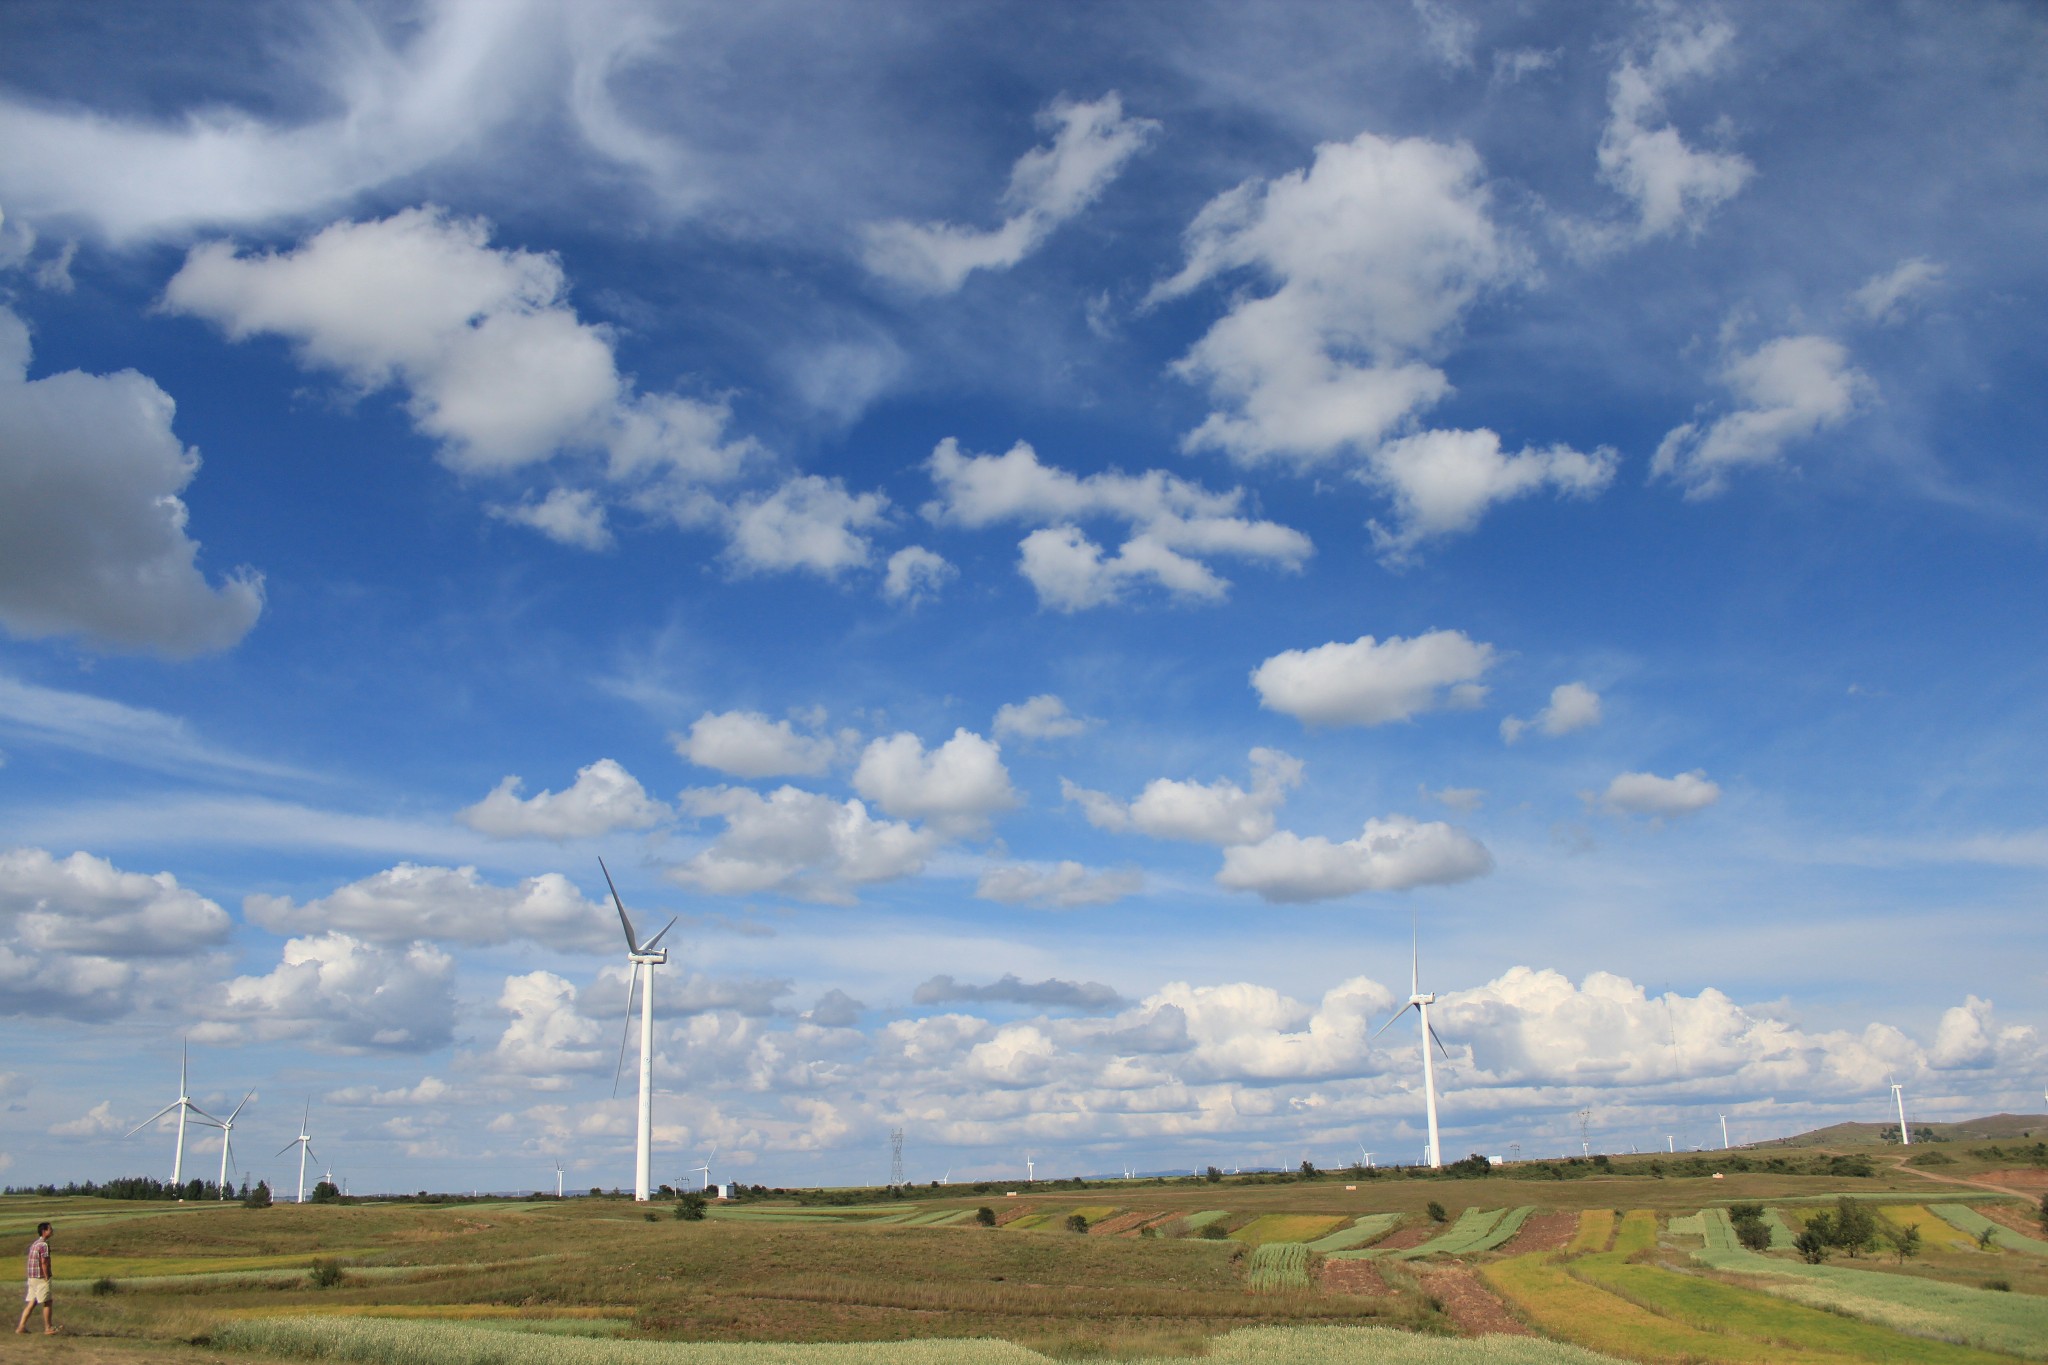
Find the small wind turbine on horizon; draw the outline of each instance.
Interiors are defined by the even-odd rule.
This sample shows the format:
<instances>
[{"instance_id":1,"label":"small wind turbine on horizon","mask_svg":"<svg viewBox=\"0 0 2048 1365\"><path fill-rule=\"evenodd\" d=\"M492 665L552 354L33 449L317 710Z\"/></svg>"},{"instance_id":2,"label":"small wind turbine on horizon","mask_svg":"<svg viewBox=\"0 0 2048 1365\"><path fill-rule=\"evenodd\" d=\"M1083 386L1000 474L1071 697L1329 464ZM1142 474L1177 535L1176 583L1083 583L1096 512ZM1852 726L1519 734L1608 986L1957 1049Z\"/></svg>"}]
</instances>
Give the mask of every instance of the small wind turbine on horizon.
<instances>
[{"instance_id":1,"label":"small wind turbine on horizon","mask_svg":"<svg viewBox=\"0 0 2048 1365\"><path fill-rule=\"evenodd\" d=\"M252 1089L225 1119L214 1121L223 1131L223 1146L219 1190L219 1197L223 1200L229 1199L228 1172L232 1157L231 1133L234 1122L248 1102L253 1099L256 1092Z\"/></svg>"},{"instance_id":2,"label":"small wind turbine on horizon","mask_svg":"<svg viewBox=\"0 0 2048 1365\"><path fill-rule=\"evenodd\" d=\"M1035 1165L1032 1156L1027 1155L1026 1159L1027 1165L1027 1183L1035 1183Z\"/></svg>"},{"instance_id":3,"label":"small wind turbine on horizon","mask_svg":"<svg viewBox=\"0 0 2048 1365\"><path fill-rule=\"evenodd\" d=\"M295 1145L300 1148L296 1203L304 1204L305 1200L305 1179L306 1163L310 1154L310 1138L308 1121L310 1114L310 1100L308 1100L302 1119L301 1130L299 1135L280 1149L277 1155L282 1155Z\"/></svg>"},{"instance_id":4,"label":"small wind turbine on horizon","mask_svg":"<svg viewBox=\"0 0 2048 1365\"><path fill-rule=\"evenodd\" d=\"M1428 1138L1425 1160L1430 1167L1440 1169L1442 1165L1432 1044L1448 1057L1449 1053L1429 1022L1429 1006L1437 1001L1434 993L1422 993L1419 984L1419 933L1413 948L1411 970L1411 996L1368 1040L1369 1044L1395 1023L1411 1008L1418 1010L1419 1018Z\"/></svg>"},{"instance_id":5,"label":"small wind turbine on horizon","mask_svg":"<svg viewBox=\"0 0 2048 1365\"><path fill-rule=\"evenodd\" d=\"M189 1043L183 1048L178 1098L130 1131L126 1136L132 1136L176 1110L178 1114L178 1122L172 1186L182 1191L182 1160L187 1114L196 1115L201 1122L219 1126L220 1122L194 1103L188 1094Z\"/></svg>"},{"instance_id":6,"label":"small wind turbine on horizon","mask_svg":"<svg viewBox=\"0 0 2048 1365\"><path fill-rule=\"evenodd\" d=\"M554 1165L557 1184L557 1199L563 1198L563 1178L564 1168L558 1160Z\"/></svg>"},{"instance_id":7,"label":"small wind turbine on horizon","mask_svg":"<svg viewBox=\"0 0 2048 1365\"><path fill-rule=\"evenodd\" d=\"M652 1129L653 1052L652 997L653 968L666 964L667 952L656 945L678 922L676 917L644 944L639 941L602 858L598 859L619 916L628 947L629 967L629 990L626 1014L626 1032L622 1042L614 1090L615 1097L631 1032L632 999L644 968L647 979L641 1002L640 1080L635 1173L635 1201L646 1202L650 1199L650 1172Z\"/></svg>"},{"instance_id":8,"label":"small wind turbine on horizon","mask_svg":"<svg viewBox=\"0 0 2048 1365\"><path fill-rule=\"evenodd\" d=\"M686 1168L686 1173L702 1172L703 1178L702 1188L707 1190L712 1186L709 1179L710 1163L715 1156L717 1148L715 1143L707 1156L704 1164L693 1168Z\"/></svg>"}]
</instances>

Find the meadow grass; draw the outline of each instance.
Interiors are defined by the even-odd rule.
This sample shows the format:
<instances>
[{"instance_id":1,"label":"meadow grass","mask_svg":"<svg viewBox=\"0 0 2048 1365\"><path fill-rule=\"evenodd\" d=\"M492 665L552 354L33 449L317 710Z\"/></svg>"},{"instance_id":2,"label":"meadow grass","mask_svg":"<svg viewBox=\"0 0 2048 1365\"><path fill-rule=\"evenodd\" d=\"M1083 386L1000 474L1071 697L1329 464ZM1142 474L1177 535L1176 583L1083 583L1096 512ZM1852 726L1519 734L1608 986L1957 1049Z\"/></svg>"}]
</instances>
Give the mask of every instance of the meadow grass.
<instances>
[{"instance_id":1,"label":"meadow grass","mask_svg":"<svg viewBox=\"0 0 2048 1365\"><path fill-rule=\"evenodd\" d=\"M1998 1247L2038 1256L2048 1256L2048 1243L2028 1236L1989 1219L1974 1209L1962 1204L1945 1203L1929 1205L1931 1212L1952 1226L1969 1235L1972 1245L1989 1228Z\"/></svg>"},{"instance_id":2,"label":"meadow grass","mask_svg":"<svg viewBox=\"0 0 2048 1365\"><path fill-rule=\"evenodd\" d=\"M1917 1227L1926 1246L1961 1251L1975 1250L1976 1245L1974 1237L1948 1222L1932 1214L1926 1206L1915 1205L1886 1205L1876 1209L1879 1216L1898 1228Z\"/></svg>"},{"instance_id":3,"label":"meadow grass","mask_svg":"<svg viewBox=\"0 0 2048 1365\"><path fill-rule=\"evenodd\" d=\"M1405 1261L1439 1255L1454 1255L1469 1249L1493 1230L1503 1215L1504 1210L1469 1208L1462 1211L1456 1221L1436 1237L1415 1247L1382 1251L1370 1248L1363 1252L1352 1253L1353 1257L1369 1259L1383 1256L1393 1260Z\"/></svg>"},{"instance_id":4,"label":"meadow grass","mask_svg":"<svg viewBox=\"0 0 2048 1365\"><path fill-rule=\"evenodd\" d=\"M1773 1208L1765 1210L1764 1218L1765 1224L1770 1234L1769 1251L1795 1251L1797 1235L1792 1229L1780 1210Z\"/></svg>"},{"instance_id":5,"label":"meadow grass","mask_svg":"<svg viewBox=\"0 0 2048 1365\"><path fill-rule=\"evenodd\" d=\"M1528 1217L1535 1212L1534 1206L1523 1206L1509 1211L1491 1230L1461 1254L1473 1254L1493 1250L1505 1244L1517 1234Z\"/></svg>"},{"instance_id":6,"label":"meadow grass","mask_svg":"<svg viewBox=\"0 0 2048 1365\"><path fill-rule=\"evenodd\" d=\"M1611 1254L1621 1257L1655 1248L1657 1225L1654 1211L1644 1209L1630 1210L1620 1219Z\"/></svg>"},{"instance_id":7,"label":"meadow grass","mask_svg":"<svg viewBox=\"0 0 2048 1365\"><path fill-rule=\"evenodd\" d=\"M1270 1243L1312 1243L1341 1227L1348 1221L1340 1216L1292 1214L1264 1214L1233 1232L1232 1239L1246 1245L1257 1247Z\"/></svg>"},{"instance_id":8,"label":"meadow grass","mask_svg":"<svg viewBox=\"0 0 2048 1365\"><path fill-rule=\"evenodd\" d=\"M1395 1213L1367 1214L1356 1219L1350 1226L1340 1228L1307 1244L1311 1250L1324 1253L1346 1251L1364 1246L1386 1235L1403 1220L1404 1215Z\"/></svg>"},{"instance_id":9,"label":"meadow grass","mask_svg":"<svg viewBox=\"0 0 2048 1365\"><path fill-rule=\"evenodd\" d=\"M56 1283L87 1282L100 1278L169 1277L190 1274L222 1273L285 1268L305 1269L316 1258L356 1259L373 1254L377 1248L356 1248L331 1251L313 1251L237 1257L166 1257L60 1256L54 1266L61 1273Z\"/></svg>"},{"instance_id":10,"label":"meadow grass","mask_svg":"<svg viewBox=\"0 0 2048 1365\"><path fill-rule=\"evenodd\" d=\"M1616 1212L1611 1209L1589 1209L1581 1212L1576 1233L1565 1249L1567 1254L1573 1255L1606 1250L1612 1239L1616 1221Z\"/></svg>"},{"instance_id":11,"label":"meadow grass","mask_svg":"<svg viewBox=\"0 0 2048 1365\"><path fill-rule=\"evenodd\" d=\"M1246 1287L1254 1293L1263 1293L1290 1290L1307 1290L1313 1287L1309 1274L1310 1252L1305 1244L1298 1242L1271 1242L1254 1247L1249 1260Z\"/></svg>"},{"instance_id":12,"label":"meadow grass","mask_svg":"<svg viewBox=\"0 0 2048 1365\"><path fill-rule=\"evenodd\" d=\"M1004 1340L966 1339L848 1343L678 1343L519 1337L477 1326L310 1318L240 1323L213 1338L214 1347L286 1358L362 1362L366 1365L1049 1365L1054 1358ZM1243 1329L1214 1338L1204 1358L1214 1365L1613 1365L1610 1359L1562 1344L1521 1338L1491 1337L1473 1341L1421 1336L1386 1329L1290 1326ZM1184 1365L1186 1356L1129 1357L1126 1365Z\"/></svg>"},{"instance_id":13,"label":"meadow grass","mask_svg":"<svg viewBox=\"0 0 2048 1365\"><path fill-rule=\"evenodd\" d=\"M1693 1253L1693 1260L1713 1270L1743 1277L1743 1283L1760 1291L1820 1309L1876 1323L1913 1336L1973 1346L2036 1360L2048 1360L2048 1300L2036 1295L2001 1292L1898 1273L1772 1258L1743 1250L1709 1250Z\"/></svg>"},{"instance_id":14,"label":"meadow grass","mask_svg":"<svg viewBox=\"0 0 2048 1365\"><path fill-rule=\"evenodd\" d=\"M1230 1210L1203 1210L1184 1215L1180 1221L1191 1232L1198 1231L1209 1224L1230 1218Z\"/></svg>"}]
</instances>

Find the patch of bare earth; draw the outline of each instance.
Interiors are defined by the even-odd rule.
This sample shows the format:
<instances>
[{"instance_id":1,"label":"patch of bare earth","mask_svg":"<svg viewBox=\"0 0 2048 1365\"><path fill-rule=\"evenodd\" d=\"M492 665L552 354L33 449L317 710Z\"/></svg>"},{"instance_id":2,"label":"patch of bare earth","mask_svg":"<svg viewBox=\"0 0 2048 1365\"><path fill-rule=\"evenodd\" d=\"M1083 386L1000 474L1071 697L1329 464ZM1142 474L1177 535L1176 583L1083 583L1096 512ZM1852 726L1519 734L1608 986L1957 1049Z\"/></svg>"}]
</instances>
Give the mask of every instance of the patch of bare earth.
<instances>
[{"instance_id":1,"label":"patch of bare earth","mask_svg":"<svg viewBox=\"0 0 2048 1365\"><path fill-rule=\"evenodd\" d=\"M1013 1204L1007 1201L994 1207L998 1227L1005 1226L1038 1210L1038 1206L1030 1203L1019 1203Z\"/></svg>"},{"instance_id":2,"label":"patch of bare earth","mask_svg":"<svg viewBox=\"0 0 2048 1365\"><path fill-rule=\"evenodd\" d=\"M2044 1229L2036 1210L1994 1205L1979 1206L1978 1211L1993 1221L2024 1235L2036 1238L2042 1237L2048 1229Z\"/></svg>"},{"instance_id":3,"label":"patch of bare earth","mask_svg":"<svg viewBox=\"0 0 2048 1365\"><path fill-rule=\"evenodd\" d=\"M1372 1244L1376 1250L1398 1250L1416 1247L1438 1235L1445 1226L1424 1221L1397 1228L1393 1233Z\"/></svg>"},{"instance_id":4,"label":"patch of bare earth","mask_svg":"<svg viewBox=\"0 0 2048 1365\"><path fill-rule=\"evenodd\" d=\"M1376 1265L1366 1260L1331 1260L1322 1262L1319 1281L1324 1289L1333 1292L1378 1297L1392 1293Z\"/></svg>"},{"instance_id":5,"label":"patch of bare earth","mask_svg":"<svg viewBox=\"0 0 2048 1365\"><path fill-rule=\"evenodd\" d=\"M1121 1213L1099 1221L1089 1227L1089 1235L1112 1236L1133 1231L1159 1216L1157 1212L1138 1210Z\"/></svg>"},{"instance_id":6,"label":"patch of bare earth","mask_svg":"<svg viewBox=\"0 0 2048 1365\"><path fill-rule=\"evenodd\" d=\"M2006 1169L1987 1172L1982 1177L1985 1181L2002 1185L2010 1189L2039 1193L2048 1191L2048 1168L2030 1168Z\"/></svg>"},{"instance_id":7,"label":"patch of bare earth","mask_svg":"<svg viewBox=\"0 0 2048 1365\"><path fill-rule=\"evenodd\" d=\"M1459 1333L1468 1337L1498 1334L1533 1335L1530 1328L1512 1315L1484 1286L1471 1268L1462 1264L1450 1263L1415 1271L1424 1292L1442 1305L1442 1311Z\"/></svg>"},{"instance_id":8,"label":"patch of bare earth","mask_svg":"<svg viewBox=\"0 0 2048 1365\"><path fill-rule=\"evenodd\" d=\"M1501 1250L1509 1255L1533 1252L1562 1250L1576 1234L1580 1215L1571 1210L1530 1216L1525 1220L1520 1230Z\"/></svg>"}]
</instances>

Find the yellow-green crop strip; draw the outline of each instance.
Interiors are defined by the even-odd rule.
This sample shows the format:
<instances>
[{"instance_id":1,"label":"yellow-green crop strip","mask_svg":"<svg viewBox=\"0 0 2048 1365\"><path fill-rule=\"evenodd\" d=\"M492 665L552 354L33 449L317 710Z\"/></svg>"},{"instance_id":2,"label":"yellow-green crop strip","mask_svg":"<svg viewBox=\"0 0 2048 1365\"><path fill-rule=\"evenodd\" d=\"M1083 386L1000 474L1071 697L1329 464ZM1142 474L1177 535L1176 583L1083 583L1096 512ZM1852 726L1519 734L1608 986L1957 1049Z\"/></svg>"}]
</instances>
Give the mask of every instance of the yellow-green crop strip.
<instances>
[{"instance_id":1,"label":"yellow-green crop strip","mask_svg":"<svg viewBox=\"0 0 2048 1365\"><path fill-rule=\"evenodd\" d=\"M2028 1236L1989 1219L1974 1209L1962 1204L1945 1203L1930 1205L1930 1211L1946 1222L1969 1235L1973 1240L1984 1236L1988 1230L1993 1246L2039 1256L2048 1256L2048 1243Z\"/></svg>"}]
</instances>

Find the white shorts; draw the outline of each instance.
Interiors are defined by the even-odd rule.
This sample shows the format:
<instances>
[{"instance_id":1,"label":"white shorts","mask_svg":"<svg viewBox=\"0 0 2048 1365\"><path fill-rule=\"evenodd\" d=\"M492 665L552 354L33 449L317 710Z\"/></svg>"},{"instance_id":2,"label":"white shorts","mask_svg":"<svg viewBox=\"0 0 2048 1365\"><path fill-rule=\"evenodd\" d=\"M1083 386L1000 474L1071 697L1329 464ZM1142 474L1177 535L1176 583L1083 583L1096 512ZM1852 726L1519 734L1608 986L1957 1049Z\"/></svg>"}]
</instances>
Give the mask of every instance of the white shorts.
<instances>
[{"instance_id":1,"label":"white shorts","mask_svg":"<svg viewBox=\"0 0 2048 1365\"><path fill-rule=\"evenodd\" d=\"M29 1278L26 1282L25 1302L29 1304L48 1304L51 1300L51 1280L47 1278Z\"/></svg>"}]
</instances>

